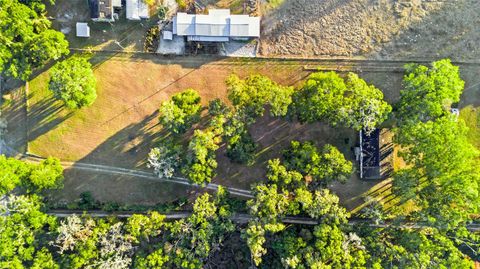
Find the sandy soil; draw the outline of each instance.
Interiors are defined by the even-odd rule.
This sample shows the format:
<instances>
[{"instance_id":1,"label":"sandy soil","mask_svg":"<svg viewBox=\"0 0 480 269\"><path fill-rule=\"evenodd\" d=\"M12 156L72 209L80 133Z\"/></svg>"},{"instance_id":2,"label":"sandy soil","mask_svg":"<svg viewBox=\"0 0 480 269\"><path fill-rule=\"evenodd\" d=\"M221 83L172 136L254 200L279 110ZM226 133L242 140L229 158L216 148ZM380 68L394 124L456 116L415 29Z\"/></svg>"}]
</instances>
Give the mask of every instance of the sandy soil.
<instances>
[{"instance_id":1,"label":"sandy soil","mask_svg":"<svg viewBox=\"0 0 480 269\"><path fill-rule=\"evenodd\" d=\"M414 0L286 0L283 4L276 9L266 13L262 21L262 37L260 51L263 55L317 56L321 55L336 56L367 55L373 57L402 57L449 56L457 58L468 58L477 57L479 53L473 45L478 43L480 35L476 28L480 19L480 1L474 0L441 1L433 0L428 1Z\"/></svg>"}]
</instances>

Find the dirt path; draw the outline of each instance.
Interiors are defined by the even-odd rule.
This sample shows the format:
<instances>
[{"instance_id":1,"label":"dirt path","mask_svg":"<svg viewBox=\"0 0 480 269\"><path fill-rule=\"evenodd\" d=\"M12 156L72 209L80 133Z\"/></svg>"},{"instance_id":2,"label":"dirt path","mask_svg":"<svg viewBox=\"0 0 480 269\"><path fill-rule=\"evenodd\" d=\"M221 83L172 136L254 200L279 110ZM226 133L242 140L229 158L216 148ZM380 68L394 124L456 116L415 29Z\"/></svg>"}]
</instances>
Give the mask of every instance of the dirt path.
<instances>
[{"instance_id":1,"label":"dirt path","mask_svg":"<svg viewBox=\"0 0 480 269\"><path fill-rule=\"evenodd\" d=\"M185 178L177 177L173 177L169 179L165 178L160 178L151 173L143 171L136 170L110 166L102 165L91 164L78 162L68 162L62 161L61 165L65 168L84 170L90 171L98 173L103 173L119 175L127 175L145 179L146 180L162 182L170 182L179 184L183 185L192 186L192 184ZM226 188L231 194L242 197L247 198L253 198L253 197L250 191L236 188L221 186ZM42 158L28 155L24 155L23 159L32 162L39 162L45 159ZM211 183L202 188L210 190L217 191L221 185Z\"/></svg>"}]
</instances>

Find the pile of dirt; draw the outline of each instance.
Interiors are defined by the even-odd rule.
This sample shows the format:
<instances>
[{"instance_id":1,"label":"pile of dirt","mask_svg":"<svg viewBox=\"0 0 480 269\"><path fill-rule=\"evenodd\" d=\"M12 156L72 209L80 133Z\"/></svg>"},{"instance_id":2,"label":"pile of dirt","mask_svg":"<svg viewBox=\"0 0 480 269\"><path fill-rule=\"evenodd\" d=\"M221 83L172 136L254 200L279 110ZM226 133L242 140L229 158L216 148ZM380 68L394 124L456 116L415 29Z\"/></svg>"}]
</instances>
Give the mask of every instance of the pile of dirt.
<instances>
[{"instance_id":1,"label":"pile of dirt","mask_svg":"<svg viewBox=\"0 0 480 269\"><path fill-rule=\"evenodd\" d=\"M469 0L450 1L428 0L286 0L281 6L265 15L262 21L262 37L260 49L260 53L264 55L283 55L316 56L322 55L337 56L348 56L368 53L381 50L384 44L390 41L405 30L416 26L426 18L436 13L441 13L450 8L455 7L456 3Z\"/></svg>"}]
</instances>

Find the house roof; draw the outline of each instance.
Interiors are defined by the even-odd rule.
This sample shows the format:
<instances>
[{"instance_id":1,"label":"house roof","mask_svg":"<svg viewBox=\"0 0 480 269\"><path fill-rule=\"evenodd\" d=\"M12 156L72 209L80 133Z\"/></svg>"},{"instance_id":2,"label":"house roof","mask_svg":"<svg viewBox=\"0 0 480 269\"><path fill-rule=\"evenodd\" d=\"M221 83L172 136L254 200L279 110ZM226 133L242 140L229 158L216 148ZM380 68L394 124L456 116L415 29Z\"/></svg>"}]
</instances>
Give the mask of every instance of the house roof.
<instances>
[{"instance_id":1,"label":"house roof","mask_svg":"<svg viewBox=\"0 0 480 269\"><path fill-rule=\"evenodd\" d=\"M139 20L143 18L149 18L149 8L147 4L142 0L126 0L126 15L127 19L132 20Z\"/></svg>"},{"instance_id":2,"label":"house roof","mask_svg":"<svg viewBox=\"0 0 480 269\"><path fill-rule=\"evenodd\" d=\"M221 41L225 41L225 38L219 38L222 37L259 37L260 33L260 17L251 17L247 15L231 15L229 9L214 9L209 11L209 15L197 14L177 13L173 20L173 34L181 36L189 36L189 40L196 40ZM191 38L191 36L197 36L197 38ZM218 40L214 38L218 36Z\"/></svg>"},{"instance_id":3,"label":"house roof","mask_svg":"<svg viewBox=\"0 0 480 269\"><path fill-rule=\"evenodd\" d=\"M89 0L90 10L92 20L93 19L106 19L110 20L113 19L113 11L112 0Z\"/></svg>"},{"instance_id":4,"label":"house roof","mask_svg":"<svg viewBox=\"0 0 480 269\"><path fill-rule=\"evenodd\" d=\"M369 134L368 134L360 130L360 148L361 152L360 165L360 177L364 179L381 179L380 158L380 143L379 145L380 137L380 129L376 129Z\"/></svg>"}]
</instances>

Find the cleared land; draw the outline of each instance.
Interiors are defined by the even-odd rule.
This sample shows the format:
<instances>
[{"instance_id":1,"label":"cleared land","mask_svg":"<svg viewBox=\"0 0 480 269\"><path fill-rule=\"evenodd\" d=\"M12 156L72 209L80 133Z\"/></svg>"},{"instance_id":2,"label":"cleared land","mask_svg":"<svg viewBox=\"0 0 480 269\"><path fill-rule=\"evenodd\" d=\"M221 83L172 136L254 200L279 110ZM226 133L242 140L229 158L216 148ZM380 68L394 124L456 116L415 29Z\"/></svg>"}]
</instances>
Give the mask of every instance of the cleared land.
<instances>
[{"instance_id":1,"label":"cleared land","mask_svg":"<svg viewBox=\"0 0 480 269\"><path fill-rule=\"evenodd\" d=\"M210 100L217 97L226 100L225 78L233 72L243 76L254 73L264 74L285 85L294 85L300 83L308 74L301 64L290 65L280 64L275 61L258 61L253 63L243 60L218 59L214 61L202 58L178 58L174 61L147 55L116 55L102 53L91 60L95 63L95 72L98 82L98 97L93 106L73 113L65 109L60 102L54 100L51 94L47 89L48 71L41 74L29 83L28 139L30 152L43 156L55 156L64 160L140 169L146 169L145 159L151 147L168 134L164 133L158 123L157 111L161 102L168 99L172 95L187 88L193 88L199 91L205 104ZM231 163L225 156L223 148L218 151L219 175L213 182L240 188L248 188L251 183L263 179L267 159L278 157L291 140L312 140L319 145L330 143L340 148L349 159L353 158L350 148L356 143L356 133L347 129L333 129L323 124L302 125L264 116L252 128L252 133L259 146L256 163L250 167ZM334 187L338 194L347 200L352 198L351 192L362 193L377 182L362 182L355 177L347 184ZM80 176L71 174L67 176L68 188L78 189L76 185L85 180ZM90 180L88 186L92 189L97 189L96 194L101 195L101 190L107 186L103 183L95 184L96 180ZM162 197L145 192L145 197L155 204ZM127 191L137 182L122 182L121 186ZM176 192L167 195L177 196Z\"/></svg>"},{"instance_id":2,"label":"cleared land","mask_svg":"<svg viewBox=\"0 0 480 269\"><path fill-rule=\"evenodd\" d=\"M308 65L322 66L322 62L309 62L212 58L192 57L166 58L153 55L100 53L92 58L98 83L98 97L93 106L73 113L65 109L60 102L54 100L47 88L48 70L29 82L28 131L29 151L42 156L55 156L67 161L75 161L146 170L145 161L148 151L167 135L158 123L157 109L161 103L172 95L187 88L194 88L200 92L203 104L214 98L226 99L225 78L232 73L244 76L254 73L264 74L285 85L299 85L312 70L303 68ZM219 173L214 182L233 187L248 189L251 183L264 179L266 160L281 156L281 151L287 147L290 140L312 140L320 146L328 142L338 147L348 158L353 159L351 148L356 142L357 136L352 130L338 128L333 129L324 124L301 125L265 115L250 129L259 146L256 163L249 167L232 163L225 157L224 146L218 151ZM138 181L126 180L116 185L115 180L101 181L106 175L81 175L69 172L65 191L68 195L60 194L59 198L69 197L75 200L82 191L89 189L94 191L97 198L104 201L124 198L128 201L153 204L172 199L181 194L174 192L166 192L159 195L152 191L145 191L142 199L130 199L126 194L131 189L140 189ZM389 182L363 181L354 176L346 185L334 184L330 187L340 196L344 205L353 208L362 203L362 196L374 186L371 193L379 198L377 188L388 195ZM361 72L364 78L384 91L385 99L392 103L398 101L402 72ZM466 91L460 107L480 107L480 99L478 87L480 67L475 65L462 66L462 74L467 81ZM117 199L103 190L111 184L120 189ZM177 191L185 193L185 186L176 185ZM199 128L208 120L204 119Z\"/></svg>"},{"instance_id":3,"label":"cleared land","mask_svg":"<svg viewBox=\"0 0 480 269\"><path fill-rule=\"evenodd\" d=\"M111 175L103 173L95 173L72 169L65 169L65 175L64 188L57 191L49 191L46 196L49 200L54 201L58 205L65 205L79 199L81 192L91 192L94 198L100 202L109 203L118 203L122 205L148 205L152 206L161 203L173 202L180 198L186 197L194 199L195 196L202 191L197 188L184 186L173 183L152 181L130 176Z\"/></svg>"},{"instance_id":4,"label":"cleared land","mask_svg":"<svg viewBox=\"0 0 480 269\"><path fill-rule=\"evenodd\" d=\"M476 29L480 18L480 2L476 0L443 1L393 0L374 1L366 0L285 0L282 4L263 15L262 26L261 53L265 55L307 56L308 57L322 55L335 56L366 55L370 57L384 57L391 58L408 57L412 58L429 56L434 57L452 57L458 59L478 59L480 52L476 46L480 39L480 32Z\"/></svg>"}]
</instances>

